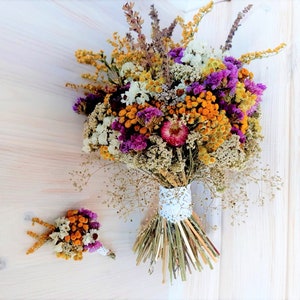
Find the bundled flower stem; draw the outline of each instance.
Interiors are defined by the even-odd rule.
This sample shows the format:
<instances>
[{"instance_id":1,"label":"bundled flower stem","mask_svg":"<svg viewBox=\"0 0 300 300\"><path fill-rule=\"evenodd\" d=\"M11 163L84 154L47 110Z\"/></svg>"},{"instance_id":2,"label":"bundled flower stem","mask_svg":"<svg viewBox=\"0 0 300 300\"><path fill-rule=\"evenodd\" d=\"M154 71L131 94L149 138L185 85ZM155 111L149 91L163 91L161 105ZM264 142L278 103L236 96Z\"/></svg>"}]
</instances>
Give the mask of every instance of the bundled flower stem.
<instances>
[{"instance_id":1,"label":"bundled flower stem","mask_svg":"<svg viewBox=\"0 0 300 300\"><path fill-rule=\"evenodd\" d=\"M134 11L134 3L127 3L123 7L130 32L123 37L115 32L109 43L113 49L109 58L101 51L97 53L86 50L78 50L75 54L78 62L96 67L94 74L82 74L87 83L76 85L68 82L67 86L81 90L84 96L78 98L73 107L74 111L87 116L84 126L83 151L87 153L97 152L101 158L121 163L151 175L160 187L160 196L159 209L154 217L138 236L134 246L138 263L149 259L151 266L160 258L163 262L164 281L167 268L170 272L171 279L180 273L182 280L186 280L186 271L192 269L201 270L204 263L211 267L219 254L202 229L199 221L192 209L192 201L190 193L190 184L195 181L202 181L214 195L227 189L236 179L230 173L238 172L246 177L246 167L259 157L261 136L260 120L262 95L267 86L255 82L253 73L244 66L254 59L266 57L279 52L286 44L281 44L276 48L263 51L244 54L238 59L229 54L233 36L241 20L252 6L247 6L238 16L233 25L224 46L219 49L215 49L197 40L196 35L201 20L213 7L214 2L210 1L207 5L199 9L192 21L186 23L181 17L177 17L168 28L161 29L157 12L153 5L150 9L151 27L151 39L148 40L142 29L143 20L138 12ZM182 27L182 38L179 43L172 39L173 30L177 24Z\"/></svg>"},{"instance_id":2,"label":"bundled flower stem","mask_svg":"<svg viewBox=\"0 0 300 300\"><path fill-rule=\"evenodd\" d=\"M51 243L57 256L61 258L68 259L72 258L75 260L81 260L83 257L83 253L87 251L91 252L95 252L115 259L115 254L110 250L106 249L99 240L99 232L100 224L97 220L97 214L87 209L82 208L79 210L69 210L64 217L57 218L55 221L55 225L47 223L38 218L32 218L32 224L37 223L47 228L47 232L40 234L38 234L32 231L27 231L27 234L37 240L32 247L27 250L26 254L31 254L47 242Z\"/></svg>"},{"instance_id":3,"label":"bundled flower stem","mask_svg":"<svg viewBox=\"0 0 300 300\"><path fill-rule=\"evenodd\" d=\"M200 224L198 216L194 213L188 219L174 223L162 217L157 213L149 222L145 228L139 234L133 248L134 252L137 252L137 264L144 262L150 258L150 266L153 267L153 265L158 259L162 259L163 284L166 280L166 270L169 270L171 281L174 276L175 280L179 271L182 280L186 280L186 270L191 271L191 266L196 270L201 271L203 267L201 260L204 264L208 264L211 269L213 268L211 261L216 262L219 255L218 251L214 246L206 235ZM153 272L150 267L149 272Z\"/></svg>"}]
</instances>

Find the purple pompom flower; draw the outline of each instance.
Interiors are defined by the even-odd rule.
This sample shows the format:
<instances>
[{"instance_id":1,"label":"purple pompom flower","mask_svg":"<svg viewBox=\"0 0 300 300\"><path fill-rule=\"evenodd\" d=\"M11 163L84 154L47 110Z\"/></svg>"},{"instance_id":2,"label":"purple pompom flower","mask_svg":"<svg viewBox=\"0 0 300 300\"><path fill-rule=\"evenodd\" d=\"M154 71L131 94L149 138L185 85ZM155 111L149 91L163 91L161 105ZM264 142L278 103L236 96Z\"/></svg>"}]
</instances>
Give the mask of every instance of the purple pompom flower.
<instances>
[{"instance_id":1,"label":"purple pompom flower","mask_svg":"<svg viewBox=\"0 0 300 300\"><path fill-rule=\"evenodd\" d=\"M163 115L162 111L155 107L148 107L143 110L138 112L137 114L138 118L140 118L142 122L146 125L150 124L153 120L159 117L163 116Z\"/></svg>"},{"instance_id":2,"label":"purple pompom flower","mask_svg":"<svg viewBox=\"0 0 300 300\"><path fill-rule=\"evenodd\" d=\"M95 241L94 243L90 243L90 244L84 246L84 250L88 250L89 252L93 252L97 251L101 246L102 248L102 243L99 241Z\"/></svg>"},{"instance_id":3,"label":"purple pompom flower","mask_svg":"<svg viewBox=\"0 0 300 300\"><path fill-rule=\"evenodd\" d=\"M184 48L178 47L173 49L168 52L168 55L173 58L175 63L183 64L182 63L181 59L183 56L184 52Z\"/></svg>"},{"instance_id":4,"label":"purple pompom flower","mask_svg":"<svg viewBox=\"0 0 300 300\"><path fill-rule=\"evenodd\" d=\"M87 209L83 208L81 208L80 210L79 208L79 213L84 216L87 217L91 220L96 220L98 216L97 215L97 214Z\"/></svg>"}]
</instances>

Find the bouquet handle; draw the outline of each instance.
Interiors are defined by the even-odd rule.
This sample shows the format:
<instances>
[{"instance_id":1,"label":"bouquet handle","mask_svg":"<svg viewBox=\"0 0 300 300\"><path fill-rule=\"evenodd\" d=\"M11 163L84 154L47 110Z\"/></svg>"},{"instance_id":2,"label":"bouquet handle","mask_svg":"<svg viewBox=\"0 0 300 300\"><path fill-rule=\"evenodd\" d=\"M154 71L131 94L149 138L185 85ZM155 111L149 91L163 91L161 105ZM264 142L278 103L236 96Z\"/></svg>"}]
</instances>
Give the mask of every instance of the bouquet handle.
<instances>
[{"instance_id":1,"label":"bouquet handle","mask_svg":"<svg viewBox=\"0 0 300 300\"><path fill-rule=\"evenodd\" d=\"M192 267L196 270L201 271L206 263L212 270L213 266L212 261L216 262L220 254L216 248L207 236L201 225L200 220L196 213L192 211L191 204L190 186L171 189L160 188L160 209L141 231L138 236L133 247L133 251L137 253L137 265L150 259L150 267L149 272L152 273L153 268L158 259L162 259L163 282L165 282L168 268L170 275L170 279L176 278L178 273L185 282L187 270L191 272Z\"/></svg>"}]
</instances>

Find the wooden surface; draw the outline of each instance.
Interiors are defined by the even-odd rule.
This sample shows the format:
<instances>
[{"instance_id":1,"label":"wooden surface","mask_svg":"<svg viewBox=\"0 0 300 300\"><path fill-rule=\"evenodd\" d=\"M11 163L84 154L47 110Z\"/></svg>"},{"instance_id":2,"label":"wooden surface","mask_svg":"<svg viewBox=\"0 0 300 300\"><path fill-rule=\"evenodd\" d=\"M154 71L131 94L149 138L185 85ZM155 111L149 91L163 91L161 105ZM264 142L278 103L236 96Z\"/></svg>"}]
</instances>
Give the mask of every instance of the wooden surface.
<instances>
[{"instance_id":1,"label":"wooden surface","mask_svg":"<svg viewBox=\"0 0 300 300\"><path fill-rule=\"evenodd\" d=\"M151 276L147 273L148 265L135 266L135 257L131 250L139 225L145 214L136 210L132 216L132 222L119 218L115 209L106 207L97 197L108 174L103 170L98 172L82 192L76 191L70 182L69 172L77 168L81 160L81 133L84 119L73 113L71 107L78 94L64 87L65 81L80 82L79 74L85 69L74 60L74 51L79 48L94 49L109 49L105 41L115 31L126 32L127 26L121 9L123 2L118 0L80 1L11 1L0 0L0 195L0 300L21 299L238 299L300 299L300 242L300 195L299 180L300 174L299 77L299 52L300 0L251 0L254 6L235 35L232 54L238 56L246 52L271 48L282 42L287 42L287 48L277 56L253 62L250 66L256 77L256 81L265 83L268 88L265 93L263 107L263 125L265 138L263 144L262 164L269 164L273 173L279 172L284 182L282 190L276 192L274 201L265 201L264 206L250 205L246 222L238 226L230 225L230 212L214 213L211 220L218 225L217 231L208 231L209 235L221 252L221 258L214 270L205 269L202 273L193 273L186 282L161 283L160 263L156 266L155 271ZM118 255L116 261L100 256L86 255L83 261L76 262L57 259L47 244L32 255L26 256L25 252L32 244L33 240L24 233L31 228L30 216L38 216L50 222L70 208L82 206L95 210L99 214L102 225L102 241ZM238 12L248 4L248 0L234 0L217 4L212 12L204 18L198 36L217 47L225 41L230 27ZM146 1L136 1L136 6L146 20L145 29L149 28L148 11L150 4L154 3L159 11L162 24L166 26L178 14L189 18L205 1Z\"/></svg>"}]
</instances>

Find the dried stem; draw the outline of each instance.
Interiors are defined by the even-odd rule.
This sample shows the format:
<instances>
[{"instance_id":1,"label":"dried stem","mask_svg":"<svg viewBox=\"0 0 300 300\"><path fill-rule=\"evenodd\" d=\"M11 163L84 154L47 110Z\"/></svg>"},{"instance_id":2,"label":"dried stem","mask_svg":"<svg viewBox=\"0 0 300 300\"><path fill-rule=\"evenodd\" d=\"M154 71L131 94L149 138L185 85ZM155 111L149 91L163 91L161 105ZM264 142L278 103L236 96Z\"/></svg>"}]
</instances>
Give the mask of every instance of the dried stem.
<instances>
[{"instance_id":1,"label":"dried stem","mask_svg":"<svg viewBox=\"0 0 300 300\"><path fill-rule=\"evenodd\" d=\"M178 272L179 272L182 280L186 280L186 271L190 272L192 267L196 270L201 271L203 267L200 261L202 260L204 264L208 264L212 268L212 264L210 260L216 261L219 254L194 217L194 212L191 217L184 220L173 223L162 217L157 213L149 222L140 233L137 238L133 248L133 251L137 253L137 265L142 261L150 260L150 269L158 259L162 259L163 283L165 282L166 276L166 266L168 265L171 282L173 277L176 278Z\"/></svg>"},{"instance_id":2,"label":"dried stem","mask_svg":"<svg viewBox=\"0 0 300 300\"><path fill-rule=\"evenodd\" d=\"M235 33L237 31L241 21L249 10L251 9L253 5L251 4L250 4L244 8L244 10L238 13L237 17L234 22L228 35L225 45L220 47L223 52L230 50L232 46L232 40Z\"/></svg>"}]
</instances>

